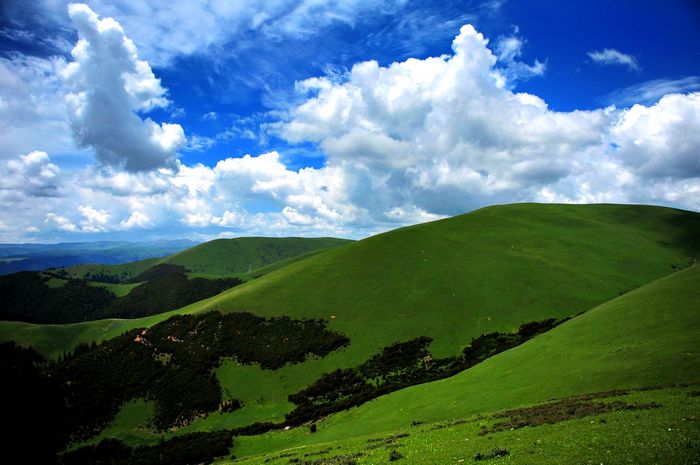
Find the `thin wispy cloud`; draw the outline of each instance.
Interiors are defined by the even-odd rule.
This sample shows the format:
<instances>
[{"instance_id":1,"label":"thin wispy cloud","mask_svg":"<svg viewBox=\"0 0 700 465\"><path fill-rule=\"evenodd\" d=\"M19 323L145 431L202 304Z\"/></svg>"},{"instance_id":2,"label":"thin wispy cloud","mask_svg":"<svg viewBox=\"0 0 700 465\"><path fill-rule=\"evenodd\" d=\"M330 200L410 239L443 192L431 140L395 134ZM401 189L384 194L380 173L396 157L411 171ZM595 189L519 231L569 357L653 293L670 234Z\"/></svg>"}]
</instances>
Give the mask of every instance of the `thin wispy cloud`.
<instances>
[{"instance_id":1,"label":"thin wispy cloud","mask_svg":"<svg viewBox=\"0 0 700 465\"><path fill-rule=\"evenodd\" d=\"M700 76L690 76L678 79L657 79L644 82L616 90L610 93L603 98L604 104L613 104L619 106L628 106L639 103L642 104L652 104L656 102L664 95L700 91Z\"/></svg>"},{"instance_id":2,"label":"thin wispy cloud","mask_svg":"<svg viewBox=\"0 0 700 465\"><path fill-rule=\"evenodd\" d=\"M629 70L636 71L641 69L636 58L636 57L619 51L615 49L606 48L606 49L598 51L592 51L588 52L588 55L594 63L601 65L611 65L626 66Z\"/></svg>"}]
</instances>

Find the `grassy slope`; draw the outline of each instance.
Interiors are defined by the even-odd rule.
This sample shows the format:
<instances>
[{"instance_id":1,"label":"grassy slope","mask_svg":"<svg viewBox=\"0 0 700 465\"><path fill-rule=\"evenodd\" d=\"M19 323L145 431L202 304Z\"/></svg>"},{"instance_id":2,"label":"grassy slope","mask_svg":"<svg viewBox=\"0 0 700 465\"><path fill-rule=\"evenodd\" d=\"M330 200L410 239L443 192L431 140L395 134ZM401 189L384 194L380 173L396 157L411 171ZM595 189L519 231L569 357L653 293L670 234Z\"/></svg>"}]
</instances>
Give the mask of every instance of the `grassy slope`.
<instances>
[{"instance_id":1,"label":"grassy slope","mask_svg":"<svg viewBox=\"0 0 700 465\"><path fill-rule=\"evenodd\" d=\"M672 266L687 267L690 243L700 238L700 214L658 207L607 205L557 205L519 204L487 208L449 219L392 231L313 256L285 267L222 294L182 309L188 311L247 309L265 315L311 316L332 319L330 326L348 334L354 342L344 364L356 362L391 342L426 334L437 338L432 348L438 356L455 353L473 336L491 330L514 330L522 322L550 317L572 315L586 310L672 271ZM0 339L14 338L51 355L51 351L34 338L50 340L54 332L70 346L82 341L109 337L129 328L144 325L169 317L173 312L142 320L106 320L76 325L38 327L0 324Z\"/></svg>"},{"instance_id":2,"label":"grassy slope","mask_svg":"<svg viewBox=\"0 0 700 465\"><path fill-rule=\"evenodd\" d=\"M496 421L479 417L462 418L458 421L404 428L380 435L346 438L340 441L305 446L231 462L224 460L220 464L256 465L260 464L285 465L296 459L302 464L325 458L325 463L349 463L332 461L331 457L359 455L357 465L388 463L391 450L397 450L403 457L397 463L405 465L443 464L458 463L475 464L480 462L474 460L477 453L485 454L497 448L507 449L509 455L482 462L491 465L508 464L512 465L611 464L639 465L644 464L686 465L696 464L700 459L700 398L691 394L698 391L695 386L638 392L604 400L603 402L647 403L654 402L662 407L654 409L610 412L556 423L481 435L482 426L490 426Z\"/></svg>"},{"instance_id":3,"label":"grassy slope","mask_svg":"<svg viewBox=\"0 0 700 465\"><path fill-rule=\"evenodd\" d=\"M273 263L320 249L332 248L347 244L348 240L332 238L281 238L245 237L243 238L214 240L194 247L162 259L159 263L182 265L189 269L193 274L212 276L225 276L243 273L254 270Z\"/></svg>"},{"instance_id":4,"label":"grassy slope","mask_svg":"<svg viewBox=\"0 0 700 465\"><path fill-rule=\"evenodd\" d=\"M139 283L129 284L114 284L95 282L90 282L89 285L96 287L100 287L108 290L118 297L122 297L128 294L135 287L139 285ZM56 288L64 286L68 281L68 280L58 278L50 276L46 283L49 288Z\"/></svg>"},{"instance_id":5,"label":"grassy slope","mask_svg":"<svg viewBox=\"0 0 700 465\"><path fill-rule=\"evenodd\" d=\"M284 433L272 433L258 437L240 438L236 454L240 456L313 443L340 440L352 435L369 434L408 426L413 421L434 421L470 415L544 401L551 398L612 389L675 383L700 382L700 267L696 266L658 280L600 306L520 346L491 358L473 368L447 379L402 390L377 399L362 406L334 415L320 424L316 434L308 435L303 427Z\"/></svg>"},{"instance_id":6,"label":"grassy slope","mask_svg":"<svg viewBox=\"0 0 700 465\"><path fill-rule=\"evenodd\" d=\"M351 347L323 358L269 372L226 362L217 374L225 391L244 401L245 408L227 415L212 415L189 426L186 430L209 429L242 425L253 421L278 420L293 407L286 400L287 395L314 381L321 373L358 364L389 343L426 334L435 338L432 348L437 357L458 352L472 337L487 331L513 331L523 322L572 315L589 309L672 271L672 267L687 267L690 244L700 236L700 214L658 207L601 205L582 206L521 204L488 208L454 218L397 230L315 255L272 272L260 278L177 312L250 310L262 315L329 318L331 327L351 337ZM140 320L106 320L75 325L45 326L11 323L0 323L0 339L17 339L53 356L81 341L100 340L117 335L128 328L149 325L171 316L172 312ZM271 388L261 390L263 383Z\"/></svg>"},{"instance_id":7,"label":"grassy slope","mask_svg":"<svg viewBox=\"0 0 700 465\"><path fill-rule=\"evenodd\" d=\"M133 277L153 266L159 264L183 265L196 276L213 278L217 277L241 275L264 266L321 249L337 247L351 241L333 238L278 238L246 237L242 238L213 240L190 248L166 257L146 260L118 265L80 265L64 268L75 278L84 278L87 273Z\"/></svg>"}]
</instances>

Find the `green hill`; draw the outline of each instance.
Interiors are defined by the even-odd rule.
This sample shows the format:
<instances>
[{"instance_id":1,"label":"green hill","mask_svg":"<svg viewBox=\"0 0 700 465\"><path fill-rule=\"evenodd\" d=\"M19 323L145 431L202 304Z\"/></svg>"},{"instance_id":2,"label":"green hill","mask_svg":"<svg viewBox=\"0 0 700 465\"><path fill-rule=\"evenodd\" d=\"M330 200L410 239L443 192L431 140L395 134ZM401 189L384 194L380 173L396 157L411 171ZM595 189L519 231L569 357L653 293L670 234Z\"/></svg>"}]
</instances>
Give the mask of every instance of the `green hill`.
<instances>
[{"instance_id":1,"label":"green hill","mask_svg":"<svg viewBox=\"0 0 700 465\"><path fill-rule=\"evenodd\" d=\"M64 274L68 277L98 281L124 281L132 279L156 265L176 265L183 266L193 275L207 278L240 275L274 263L323 249L334 248L352 241L334 238L294 238L243 237L231 239L219 239L200 244L169 256L158 259L151 259L119 265L79 265L58 270L58 274Z\"/></svg>"},{"instance_id":2,"label":"green hill","mask_svg":"<svg viewBox=\"0 0 700 465\"><path fill-rule=\"evenodd\" d=\"M0 323L0 337L30 344L53 357L81 342L108 339L130 328L152 325L176 313L247 310L263 316L285 315L297 318L310 317L328 319L330 328L350 337L350 347L325 357L271 371L226 361L216 372L223 391L243 402L243 408L231 413L216 413L189 424L182 432L243 426L258 421L279 421L294 407L286 397L314 382L320 375L339 368L357 366L388 345L426 335L434 339L430 349L435 357L455 355L475 336L491 331L514 332L525 322L576 315L687 265L700 245L700 214L659 207L611 205L554 205L520 204L491 207L446 220L395 230L297 261L221 294L173 312L137 320L104 320L82 324L45 326L11 323ZM119 423L109 429L121 438ZM138 440L148 440L149 434L142 434Z\"/></svg>"},{"instance_id":3,"label":"green hill","mask_svg":"<svg viewBox=\"0 0 700 465\"><path fill-rule=\"evenodd\" d=\"M314 443L338 440L410 426L412 422L433 422L541 402L549 399L602 391L671 384L700 382L700 267L696 266L660 279L600 306L520 346L495 356L476 366L448 379L416 386L390 394L351 410L334 415L318 424L318 432L309 436L303 427L289 432L239 438L235 454L240 456Z\"/></svg>"},{"instance_id":4,"label":"green hill","mask_svg":"<svg viewBox=\"0 0 700 465\"><path fill-rule=\"evenodd\" d=\"M572 316L599 307L517 348L494 357L450 379L412 387L330 417L312 437L302 430L236 439L239 456L344 437L349 429L360 435L402 427L413 421L430 421L498 409L585 391L680 381L698 381L693 335L697 334L697 295L687 288L698 285L696 268L677 273L694 262L700 243L700 214L667 208L629 205L554 205L522 204L491 207L453 218L397 230L261 269L259 278L179 310L135 320L104 320L72 325L36 325L0 322L0 340L13 339L54 357L82 342L108 340L131 328L148 327L181 313L248 311L264 317L322 318L331 330L348 337L351 343L344 349L272 370L227 359L214 370L224 399L235 399L241 408L206 414L174 432L160 433L151 430L153 403L140 398L126 403L111 424L96 438L117 437L132 445L155 444L164 436L241 427L264 421L280 422L295 406L287 398L339 368L358 367L390 344L422 337L433 338L429 349L434 360L455 356L477 336L492 332L514 333L523 323ZM232 269L220 259L227 242L213 243L217 253L177 254L161 265L183 265L197 274L229 273ZM557 368L571 361L571 376L559 377ZM670 305L684 305L686 310L668 319ZM669 351L660 346L661 340L678 341ZM485 368L507 357L516 357L489 371ZM668 275L672 275L639 290L634 289ZM209 269L196 267L212 260ZM585 371L598 366L601 373Z\"/></svg>"}]
</instances>

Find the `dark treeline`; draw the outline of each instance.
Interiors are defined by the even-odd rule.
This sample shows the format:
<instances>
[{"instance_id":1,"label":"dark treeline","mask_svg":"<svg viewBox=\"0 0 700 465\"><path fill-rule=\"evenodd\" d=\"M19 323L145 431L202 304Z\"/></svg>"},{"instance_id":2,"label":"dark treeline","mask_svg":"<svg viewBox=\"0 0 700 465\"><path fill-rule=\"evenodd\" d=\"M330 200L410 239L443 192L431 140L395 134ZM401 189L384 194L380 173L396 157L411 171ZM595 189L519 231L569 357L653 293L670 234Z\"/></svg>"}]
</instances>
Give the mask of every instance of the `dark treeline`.
<instances>
[{"instance_id":1,"label":"dark treeline","mask_svg":"<svg viewBox=\"0 0 700 465\"><path fill-rule=\"evenodd\" d=\"M117 298L104 310L102 318L112 317L117 318L134 318L156 314L179 308L218 294L227 289L240 285L244 282L237 278L206 279L202 278L188 278L183 272L171 272L153 277L148 281L132 289L130 293L123 297Z\"/></svg>"},{"instance_id":2,"label":"dark treeline","mask_svg":"<svg viewBox=\"0 0 700 465\"><path fill-rule=\"evenodd\" d=\"M68 438L63 429L61 423L67 412L60 384L57 380L46 375L46 360L33 349L18 346L13 342L0 343L0 381L3 393L0 397L0 405L5 425L3 432L3 456L7 458L21 458L21 463L42 464L54 464L56 452L66 444Z\"/></svg>"},{"instance_id":3,"label":"dark treeline","mask_svg":"<svg viewBox=\"0 0 700 465\"><path fill-rule=\"evenodd\" d=\"M73 441L92 437L104 428L127 400L143 398L156 402L151 426L160 431L186 424L198 416L218 410L233 411L243 406L238 399L224 399L214 371L224 358L233 357L240 363L249 364L258 363L263 369L277 369L288 363L300 363L310 354L323 356L350 343L346 337L328 330L322 320L293 320L287 317L264 318L248 313L211 313L175 316L150 328L134 329L102 344L82 344L58 362L48 362L35 351L17 346L13 342L0 344L0 374L5 391L3 411L6 421L12 425L8 448L17 448L17 456L27 457L30 463L55 463L56 453ZM132 448L113 440L65 454L60 462L67 464L158 463L180 464L209 463L215 457L228 454L231 436L257 434L279 426L271 423L258 423L235 430L197 435L184 435L155 446Z\"/></svg>"},{"instance_id":4,"label":"dark treeline","mask_svg":"<svg viewBox=\"0 0 700 465\"><path fill-rule=\"evenodd\" d=\"M308 354L322 356L349 343L346 337L326 329L324 322L319 320L294 320L284 317L266 319L249 313L211 313L175 316L148 329L135 329L93 348L86 349L47 369L50 375L61 382L69 407L66 427L76 438L87 438L99 431L110 421L124 402L134 398L154 399L156 405L153 426L160 430L176 426L182 426L199 415L235 406L237 402L222 403L221 389L213 371L224 357L235 357L240 363L249 364L258 363L263 369L277 369L288 363L302 362Z\"/></svg>"},{"instance_id":5,"label":"dark treeline","mask_svg":"<svg viewBox=\"0 0 700 465\"><path fill-rule=\"evenodd\" d=\"M83 281L73 280L66 282L62 287L51 288L45 283L50 279L38 273L32 272L21 272L0 277L0 318L6 320L24 321L34 323L62 323L83 321L87 319L93 319L97 312L108 307L115 298L113 294L104 288L92 286Z\"/></svg>"},{"instance_id":6,"label":"dark treeline","mask_svg":"<svg viewBox=\"0 0 700 465\"><path fill-rule=\"evenodd\" d=\"M285 416L290 425L298 425L366 402L382 395L410 386L449 377L479 363L487 358L521 344L529 339L554 327L567 320L548 319L548 320L523 324L516 333L488 333L473 339L460 356L440 359L433 359L427 348L432 339L427 337L420 337L406 342L396 343L386 348L358 367L338 370L324 375L311 385L296 393L289 396L289 400L295 404L296 408Z\"/></svg>"},{"instance_id":7,"label":"dark treeline","mask_svg":"<svg viewBox=\"0 0 700 465\"><path fill-rule=\"evenodd\" d=\"M200 278L188 279L183 271L171 271L166 273L153 273L150 280L134 288L125 296L119 298L103 287L93 286L82 280L68 280L63 286L51 288L47 284L49 278L39 273L23 272L0 277L0 319L40 323L72 323L107 318L136 318L166 312L212 296L243 282L237 278L208 279Z\"/></svg>"},{"instance_id":8,"label":"dark treeline","mask_svg":"<svg viewBox=\"0 0 700 465\"><path fill-rule=\"evenodd\" d=\"M94 446L87 446L63 454L60 458L60 465L178 465L207 464L212 462L215 458L228 455L232 444L232 431L219 431L204 433L190 433L167 440L155 445L131 448L120 441L115 439L107 439Z\"/></svg>"}]
</instances>

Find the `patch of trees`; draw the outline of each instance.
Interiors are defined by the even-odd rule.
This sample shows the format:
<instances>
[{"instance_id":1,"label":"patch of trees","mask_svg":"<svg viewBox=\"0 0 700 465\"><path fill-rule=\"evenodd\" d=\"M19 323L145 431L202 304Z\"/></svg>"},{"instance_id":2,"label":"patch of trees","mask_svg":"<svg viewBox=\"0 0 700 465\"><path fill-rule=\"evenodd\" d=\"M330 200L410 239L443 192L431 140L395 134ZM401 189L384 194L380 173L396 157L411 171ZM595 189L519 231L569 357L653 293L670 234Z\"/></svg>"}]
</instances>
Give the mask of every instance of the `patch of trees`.
<instances>
[{"instance_id":1,"label":"patch of trees","mask_svg":"<svg viewBox=\"0 0 700 465\"><path fill-rule=\"evenodd\" d=\"M213 462L216 458L228 455L232 444L232 433L228 431L190 433L161 442L157 445L143 446L132 448L115 439L107 439L94 446L87 446L63 454L60 458L60 465L179 465L208 464Z\"/></svg>"},{"instance_id":2,"label":"patch of trees","mask_svg":"<svg viewBox=\"0 0 700 465\"><path fill-rule=\"evenodd\" d=\"M88 438L100 431L113 417L124 402L134 398L153 399L156 405L153 426L161 430L186 424L196 417L219 409L222 404L221 388L213 372L223 358L234 357L241 363L250 364L256 363L265 369L277 369L288 363L302 362L309 354L323 356L350 343L346 337L328 330L322 320L294 320L284 317L266 319L249 313L212 313L175 316L148 329L135 329L93 348L82 347L79 353L66 357L63 361L48 368L47 372L54 379L60 381L68 406L65 428L76 438ZM232 400L231 407L238 405Z\"/></svg>"},{"instance_id":3,"label":"patch of trees","mask_svg":"<svg viewBox=\"0 0 700 465\"><path fill-rule=\"evenodd\" d=\"M100 310L108 307L115 298L113 294L104 288L91 286L86 281L70 280L60 287L51 288L45 283L50 279L36 272L21 272L0 277L0 318L7 320L24 321L34 323L63 323L83 321L89 319L94 319Z\"/></svg>"},{"instance_id":4,"label":"patch of trees","mask_svg":"<svg viewBox=\"0 0 700 465\"><path fill-rule=\"evenodd\" d=\"M132 289L127 295L113 300L110 305L101 312L100 318L135 318L157 314L182 307L218 294L228 289L244 283L239 278L226 278L216 279L194 278L190 279L182 272L170 272L154 276L148 281Z\"/></svg>"},{"instance_id":5,"label":"patch of trees","mask_svg":"<svg viewBox=\"0 0 700 465\"><path fill-rule=\"evenodd\" d=\"M45 375L44 370L47 363L42 356L32 349L18 346L13 342L0 343L0 380L3 394L0 398L0 407L5 425L3 432L3 456L21 458L23 463L50 464L55 463L55 454L65 443L67 439L61 424L66 412L60 385L56 380Z\"/></svg>"},{"instance_id":6,"label":"patch of trees","mask_svg":"<svg viewBox=\"0 0 700 465\"><path fill-rule=\"evenodd\" d=\"M63 286L52 288L47 285L48 278L39 273L29 272L22 272L0 277L0 319L23 321L35 323L71 323L106 318L135 318L157 314L182 307L217 294L232 287L239 285L244 281L237 278L208 279L200 278L188 279L184 272L171 270L166 273L154 273L151 280L136 287L127 295L118 298L108 290L101 287L89 285L85 280L68 280Z\"/></svg>"},{"instance_id":7,"label":"patch of trees","mask_svg":"<svg viewBox=\"0 0 700 465\"><path fill-rule=\"evenodd\" d=\"M410 386L449 377L479 363L487 358L521 344L531 338L550 329L567 320L549 319L523 324L516 333L487 333L473 339L460 356L440 359L433 359L427 348L432 339L427 337L421 337L405 342L396 343L387 347L358 367L338 370L320 377L316 382L296 393L289 395L289 400L296 405L295 409L286 415L287 422L291 425L297 425L320 418L329 414L357 406L382 395Z\"/></svg>"}]
</instances>

